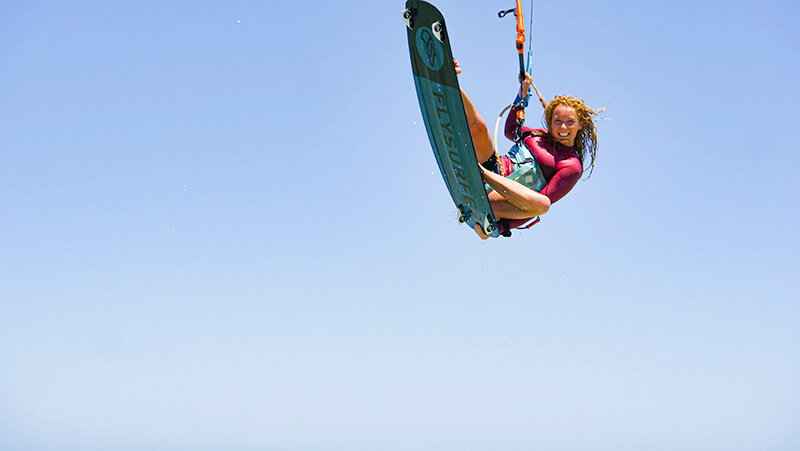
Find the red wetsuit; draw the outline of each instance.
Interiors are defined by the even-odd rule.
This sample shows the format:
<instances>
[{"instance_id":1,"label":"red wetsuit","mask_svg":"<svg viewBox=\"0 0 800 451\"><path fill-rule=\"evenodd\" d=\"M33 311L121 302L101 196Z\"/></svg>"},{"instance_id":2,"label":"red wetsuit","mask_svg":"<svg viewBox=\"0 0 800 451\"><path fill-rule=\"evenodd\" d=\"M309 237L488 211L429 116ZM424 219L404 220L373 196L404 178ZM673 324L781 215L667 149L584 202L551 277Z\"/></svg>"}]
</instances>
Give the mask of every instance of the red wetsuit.
<instances>
[{"instance_id":1,"label":"red wetsuit","mask_svg":"<svg viewBox=\"0 0 800 451\"><path fill-rule=\"evenodd\" d=\"M576 185L582 174L582 165L574 147L565 146L540 136L535 136L534 132L549 133L544 129L534 129L522 126L523 143L532 153L547 182L540 193L546 195L553 204L562 198ZM517 127L516 118L517 108L512 108L509 114L505 126L505 136L511 140L515 140ZM513 228L523 224L529 220L510 220L509 225Z\"/></svg>"}]
</instances>

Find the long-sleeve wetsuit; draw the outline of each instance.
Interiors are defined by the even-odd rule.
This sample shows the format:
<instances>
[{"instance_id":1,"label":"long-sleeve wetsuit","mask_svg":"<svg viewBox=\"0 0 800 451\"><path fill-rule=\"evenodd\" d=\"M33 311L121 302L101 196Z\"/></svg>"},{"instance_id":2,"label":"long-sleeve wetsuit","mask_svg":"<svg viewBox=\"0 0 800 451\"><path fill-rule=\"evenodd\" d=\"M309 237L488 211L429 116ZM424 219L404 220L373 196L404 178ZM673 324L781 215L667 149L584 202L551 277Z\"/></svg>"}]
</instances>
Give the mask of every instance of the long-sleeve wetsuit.
<instances>
[{"instance_id":1,"label":"long-sleeve wetsuit","mask_svg":"<svg viewBox=\"0 0 800 451\"><path fill-rule=\"evenodd\" d=\"M543 136L536 136L535 132L547 135L547 129L534 129L522 126L523 143L532 153L547 182L545 186L540 192L548 197L552 203L561 199L576 185L582 174L582 166L574 146L565 146L559 143L555 143ZM517 127L516 118L516 107L509 114L505 126L505 136L511 140L515 140Z\"/></svg>"},{"instance_id":2,"label":"long-sleeve wetsuit","mask_svg":"<svg viewBox=\"0 0 800 451\"><path fill-rule=\"evenodd\" d=\"M574 146L564 146L538 134L548 135L546 129L534 129L523 126L521 131L523 138L523 143L532 153L547 183L539 192L546 196L554 203L564 197L578 182L582 174L582 166ZM517 108L511 108L505 126L505 136L512 141L516 139L517 127L516 116ZM510 220L509 224L512 228L528 222L528 220ZM506 156L500 159L507 160ZM502 161L507 165L507 161Z\"/></svg>"}]
</instances>

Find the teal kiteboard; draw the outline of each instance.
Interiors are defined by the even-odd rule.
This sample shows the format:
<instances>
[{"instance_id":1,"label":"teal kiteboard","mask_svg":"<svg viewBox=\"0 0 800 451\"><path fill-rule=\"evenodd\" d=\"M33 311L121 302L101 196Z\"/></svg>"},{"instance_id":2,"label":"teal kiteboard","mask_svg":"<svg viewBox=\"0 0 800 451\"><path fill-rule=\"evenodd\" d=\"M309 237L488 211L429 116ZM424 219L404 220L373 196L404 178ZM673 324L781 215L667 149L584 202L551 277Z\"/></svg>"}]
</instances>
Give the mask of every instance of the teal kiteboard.
<instances>
[{"instance_id":1,"label":"teal kiteboard","mask_svg":"<svg viewBox=\"0 0 800 451\"><path fill-rule=\"evenodd\" d=\"M478 223L487 235L495 237L499 236L497 224L492 212L475 154L457 79L446 25L443 16L432 4L419 0L408 0L403 15L406 26L414 80L423 118L434 155L443 178L458 211L458 221L474 228Z\"/></svg>"}]
</instances>

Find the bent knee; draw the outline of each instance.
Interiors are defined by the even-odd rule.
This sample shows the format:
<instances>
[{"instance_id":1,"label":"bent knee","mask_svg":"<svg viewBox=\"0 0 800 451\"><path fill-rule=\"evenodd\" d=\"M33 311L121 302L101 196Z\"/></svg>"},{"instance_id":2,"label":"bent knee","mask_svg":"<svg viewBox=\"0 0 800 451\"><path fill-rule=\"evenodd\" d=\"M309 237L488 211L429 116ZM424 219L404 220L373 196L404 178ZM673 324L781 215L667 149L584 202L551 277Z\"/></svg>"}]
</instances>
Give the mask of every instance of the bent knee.
<instances>
[{"instance_id":1,"label":"bent knee","mask_svg":"<svg viewBox=\"0 0 800 451\"><path fill-rule=\"evenodd\" d=\"M548 212L551 205L550 199L546 196L540 194L532 198L526 211L533 216L537 216L542 215Z\"/></svg>"},{"instance_id":2,"label":"bent knee","mask_svg":"<svg viewBox=\"0 0 800 451\"><path fill-rule=\"evenodd\" d=\"M549 199L542 207L540 213L537 213L537 215L541 215L547 213L549 210L551 203L550 205Z\"/></svg>"}]
</instances>

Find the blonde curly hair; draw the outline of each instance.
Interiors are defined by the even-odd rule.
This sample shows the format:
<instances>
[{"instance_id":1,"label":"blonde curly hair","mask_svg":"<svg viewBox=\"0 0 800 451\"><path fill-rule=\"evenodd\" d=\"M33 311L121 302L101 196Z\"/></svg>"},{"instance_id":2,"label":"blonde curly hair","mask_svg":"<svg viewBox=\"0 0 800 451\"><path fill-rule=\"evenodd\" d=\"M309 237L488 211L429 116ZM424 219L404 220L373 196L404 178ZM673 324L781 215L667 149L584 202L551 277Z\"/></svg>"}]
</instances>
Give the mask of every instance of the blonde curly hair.
<instances>
[{"instance_id":1,"label":"blonde curly hair","mask_svg":"<svg viewBox=\"0 0 800 451\"><path fill-rule=\"evenodd\" d=\"M576 112L578 116L578 120L582 123L582 128L578 131L575 143L575 147L580 161L585 171L589 168L589 176L592 173L596 159L597 141L597 137L593 117L604 111L605 108L595 110L585 105L583 99L564 95L558 95L545 106L543 99L540 98L545 109L544 118L548 130L550 129L553 112L558 106L567 106L573 108ZM587 169L585 163L586 158L589 157L589 164Z\"/></svg>"}]
</instances>

